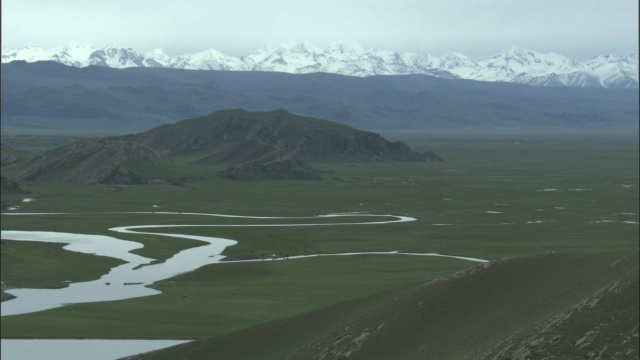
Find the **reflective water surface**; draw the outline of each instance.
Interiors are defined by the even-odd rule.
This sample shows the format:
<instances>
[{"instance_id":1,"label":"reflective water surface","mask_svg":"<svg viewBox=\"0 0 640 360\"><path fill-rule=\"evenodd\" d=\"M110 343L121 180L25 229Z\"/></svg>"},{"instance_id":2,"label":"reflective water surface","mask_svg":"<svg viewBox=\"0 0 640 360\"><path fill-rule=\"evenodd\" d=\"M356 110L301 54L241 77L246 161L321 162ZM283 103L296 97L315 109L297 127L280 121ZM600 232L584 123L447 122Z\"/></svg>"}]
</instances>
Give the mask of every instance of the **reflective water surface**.
<instances>
[{"instance_id":1,"label":"reflective water surface","mask_svg":"<svg viewBox=\"0 0 640 360\"><path fill-rule=\"evenodd\" d=\"M58 360L113 360L128 356L142 353L188 342L188 340L105 340L83 339L1 339L1 359L6 360L33 360L37 359Z\"/></svg>"},{"instance_id":2,"label":"reflective water surface","mask_svg":"<svg viewBox=\"0 0 640 360\"><path fill-rule=\"evenodd\" d=\"M129 251L143 247L140 243L118 239L110 236L36 231L1 231L2 238L12 240L68 243L64 248L71 251L114 257L128 262L113 268L99 279L93 281L72 283L67 287L59 289L10 289L5 291L17 297L2 303L1 316L8 316L41 311L75 303L80 303L117 300L154 295L160 292L146 286L182 273L189 272L208 264L219 263L224 257L222 253L226 247L234 245L237 241L223 238L182 234L175 234L146 231L152 229L190 227L242 227L337 226L383 224L402 222L415 221L415 218L404 216L367 214L359 213L341 213L295 218L299 219L311 219L349 217L364 217L372 220L361 222L335 223L252 224L232 225L141 225L110 228L113 232L126 233L147 234L166 237L184 238L201 241L206 245L184 250L161 263L139 267L154 260L130 253ZM284 219L280 217L256 217L220 214L180 213L180 215L191 216L229 217L255 219ZM408 255L431 256L444 256L466 260L482 262L487 260L459 256L428 253L413 253ZM358 252L345 254L324 254L324 256L367 254ZM10 213L10 215L42 215L35 213ZM375 254L398 254L397 250ZM164 212L146 214L178 214ZM312 256L297 256L288 259L308 257ZM261 261L269 259L249 261Z\"/></svg>"},{"instance_id":3,"label":"reflective water surface","mask_svg":"<svg viewBox=\"0 0 640 360\"><path fill-rule=\"evenodd\" d=\"M403 216L350 213L320 215L306 219L350 216L370 217L373 221L338 223L212 225L144 225L110 228L113 232L147 234L160 236L184 238L202 241L204 245L184 250L161 263L148 265L153 259L129 253L143 246L139 243L100 235L34 231L1 231L2 239L64 243L67 250L122 259L127 263L113 268L99 279L87 282L71 283L68 287L59 289L10 289L5 291L17 297L1 304L1 316L8 316L36 312L76 303L117 300L158 294L160 292L145 286L195 269L208 264L219 263L224 257L222 253L226 247L234 245L237 241L224 238L154 232L145 230L173 227L272 226L335 226L381 224L412 221L417 219ZM14 360L25 359L115 359L186 342L182 340L100 340L90 339L78 340L56 339L2 339L2 359ZM397 251L382 252L360 252L333 254L321 254L287 257L291 259L321 256L344 256L366 254L427 256L442 256L477 262L486 262L487 260L461 256L430 253L401 253ZM188 213L179 213L183 215L189 215L267 219L271 217L247 217L235 215ZM283 260L269 258L242 261L266 261ZM10 213L10 215L42 215L33 213Z\"/></svg>"}]
</instances>

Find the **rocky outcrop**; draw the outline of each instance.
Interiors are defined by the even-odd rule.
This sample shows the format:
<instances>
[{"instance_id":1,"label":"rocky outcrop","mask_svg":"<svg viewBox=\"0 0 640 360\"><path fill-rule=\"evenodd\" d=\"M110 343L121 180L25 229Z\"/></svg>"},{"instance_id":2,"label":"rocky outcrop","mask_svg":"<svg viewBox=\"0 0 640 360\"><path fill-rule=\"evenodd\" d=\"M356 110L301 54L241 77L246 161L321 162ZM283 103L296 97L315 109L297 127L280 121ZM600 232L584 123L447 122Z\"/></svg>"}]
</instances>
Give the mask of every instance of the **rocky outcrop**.
<instances>
[{"instance_id":1,"label":"rocky outcrop","mask_svg":"<svg viewBox=\"0 0 640 360\"><path fill-rule=\"evenodd\" d=\"M434 153L430 151L429 151L424 154L424 160L428 162L442 162L443 160L438 156Z\"/></svg>"},{"instance_id":2,"label":"rocky outcrop","mask_svg":"<svg viewBox=\"0 0 640 360\"><path fill-rule=\"evenodd\" d=\"M4 166L13 164L19 161L19 159L11 154L10 151L11 151L11 147L5 144L0 144L0 165Z\"/></svg>"},{"instance_id":3,"label":"rocky outcrop","mask_svg":"<svg viewBox=\"0 0 640 360\"><path fill-rule=\"evenodd\" d=\"M90 184L142 184L161 180L144 177L127 168L125 162L129 160L136 160L145 163L157 164L163 157L151 148L137 144L107 139L86 139L36 155L26 165L28 170L19 176L19 180L30 180L43 179L57 181Z\"/></svg>"},{"instance_id":4,"label":"rocky outcrop","mask_svg":"<svg viewBox=\"0 0 640 360\"><path fill-rule=\"evenodd\" d=\"M325 360L450 359L479 360L608 359L638 359L638 251L623 253L550 253L495 260L448 277L432 279L423 284L395 288L247 328L138 356L137 359L201 359L213 354L227 354L226 358L240 359L293 360L321 359Z\"/></svg>"},{"instance_id":5,"label":"rocky outcrop","mask_svg":"<svg viewBox=\"0 0 640 360\"><path fill-rule=\"evenodd\" d=\"M234 179L262 179L285 178L289 178L309 180L321 180L322 176L318 171L303 161L297 158L289 156L286 156L266 163L256 161L229 167L222 174L223 176Z\"/></svg>"},{"instance_id":6,"label":"rocky outcrop","mask_svg":"<svg viewBox=\"0 0 640 360\"><path fill-rule=\"evenodd\" d=\"M607 284L590 296L545 321L539 323L529 331L518 332L477 358L482 360L495 359L501 360L552 359L562 358L569 359L590 359L594 360L617 359L638 359L640 355L639 349L638 300L639 280L637 262L637 250L633 255L611 264L611 268L625 266L620 263L636 264L634 269L620 278Z\"/></svg>"},{"instance_id":7,"label":"rocky outcrop","mask_svg":"<svg viewBox=\"0 0 640 360\"><path fill-rule=\"evenodd\" d=\"M22 188L22 187L18 182L13 179L10 178L3 175L0 175L1 190L3 194L10 193L25 194L27 194L32 193Z\"/></svg>"}]
</instances>

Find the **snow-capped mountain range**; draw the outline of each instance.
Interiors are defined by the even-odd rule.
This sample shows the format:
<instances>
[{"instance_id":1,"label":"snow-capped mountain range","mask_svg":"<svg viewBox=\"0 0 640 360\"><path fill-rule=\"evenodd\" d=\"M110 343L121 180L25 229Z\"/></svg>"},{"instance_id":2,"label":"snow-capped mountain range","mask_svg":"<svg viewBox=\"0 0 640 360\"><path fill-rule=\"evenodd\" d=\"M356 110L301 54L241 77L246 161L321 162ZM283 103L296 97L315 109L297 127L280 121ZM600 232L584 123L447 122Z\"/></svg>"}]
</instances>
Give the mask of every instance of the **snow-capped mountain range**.
<instances>
[{"instance_id":1,"label":"snow-capped mountain range","mask_svg":"<svg viewBox=\"0 0 640 360\"><path fill-rule=\"evenodd\" d=\"M93 65L118 68L137 67L157 67L198 70L248 71L272 71L292 73L307 73L322 72L356 76L421 74L447 78L458 78L485 81L512 82L531 85L620 88L638 88L639 59L637 54L628 56L602 55L586 61L576 61L555 53L540 53L515 45L496 54L488 59L476 61L460 53L449 53L441 57L434 57L427 53L399 53L378 48L364 49L355 44L337 43L324 47L315 46L306 42L291 42L275 48L264 47L255 53L244 57L229 56L213 49L171 57L159 48L143 54L122 46L110 45L103 48L95 48L88 44L74 44L58 48L25 47L20 49L2 48L2 63L20 60L29 62L50 60L72 66L81 67Z\"/></svg>"}]
</instances>

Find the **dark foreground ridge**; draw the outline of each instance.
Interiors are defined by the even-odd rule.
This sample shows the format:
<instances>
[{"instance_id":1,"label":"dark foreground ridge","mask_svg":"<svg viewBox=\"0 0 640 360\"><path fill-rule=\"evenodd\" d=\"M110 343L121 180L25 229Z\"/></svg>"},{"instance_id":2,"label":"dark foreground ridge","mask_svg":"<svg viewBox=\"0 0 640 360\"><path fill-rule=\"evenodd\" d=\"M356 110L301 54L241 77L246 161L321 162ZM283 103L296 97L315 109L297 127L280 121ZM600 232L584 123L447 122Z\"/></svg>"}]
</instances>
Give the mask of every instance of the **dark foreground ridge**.
<instances>
[{"instance_id":1,"label":"dark foreground ridge","mask_svg":"<svg viewBox=\"0 0 640 360\"><path fill-rule=\"evenodd\" d=\"M593 254L549 254L501 260L474 267L450 277L392 290L218 336L127 358L135 359L282 359L538 359L638 359L638 250L630 254L613 253Z\"/></svg>"},{"instance_id":2,"label":"dark foreground ridge","mask_svg":"<svg viewBox=\"0 0 640 360\"><path fill-rule=\"evenodd\" d=\"M42 180L90 184L145 184L163 182L179 183L186 178L193 178L196 173L216 174L233 179L280 179L284 178L314 180L322 179L320 173L311 166L310 162L442 161L438 156L430 152L421 154L412 151L409 146L401 142L390 142L378 134L329 121L295 115L284 110L265 112L249 112L242 110L227 110L213 113L202 117L184 120L175 124L160 126L145 132L123 136L83 140L35 155L24 164L22 172L17 175L17 180Z\"/></svg>"}]
</instances>

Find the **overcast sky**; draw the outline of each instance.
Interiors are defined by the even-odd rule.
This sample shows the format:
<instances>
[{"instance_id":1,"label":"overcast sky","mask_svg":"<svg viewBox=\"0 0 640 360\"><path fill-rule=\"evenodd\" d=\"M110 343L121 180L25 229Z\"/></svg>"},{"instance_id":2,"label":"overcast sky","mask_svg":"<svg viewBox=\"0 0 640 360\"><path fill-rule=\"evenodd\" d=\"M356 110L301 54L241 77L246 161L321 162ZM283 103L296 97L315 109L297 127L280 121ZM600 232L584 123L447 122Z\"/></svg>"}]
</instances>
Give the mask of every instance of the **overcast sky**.
<instances>
[{"instance_id":1,"label":"overcast sky","mask_svg":"<svg viewBox=\"0 0 640 360\"><path fill-rule=\"evenodd\" d=\"M63 46L72 41L87 42L97 47L114 44L130 47L139 52L161 47L171 56L213 48L229 55L240 56L255 52L263 45L276 46L290 40L303 40L321 46L336 42L352 42L367 48L375 46L400 52L427 52L438 57L447 52L461 52L475 59L486 58L514 43L541 52L555 52L580 60L603 54L629 55L638 53L638 0L328 0L2 0L2 47L20 47L30 45L46 47Z\"/></svg>"}]
</instances>

